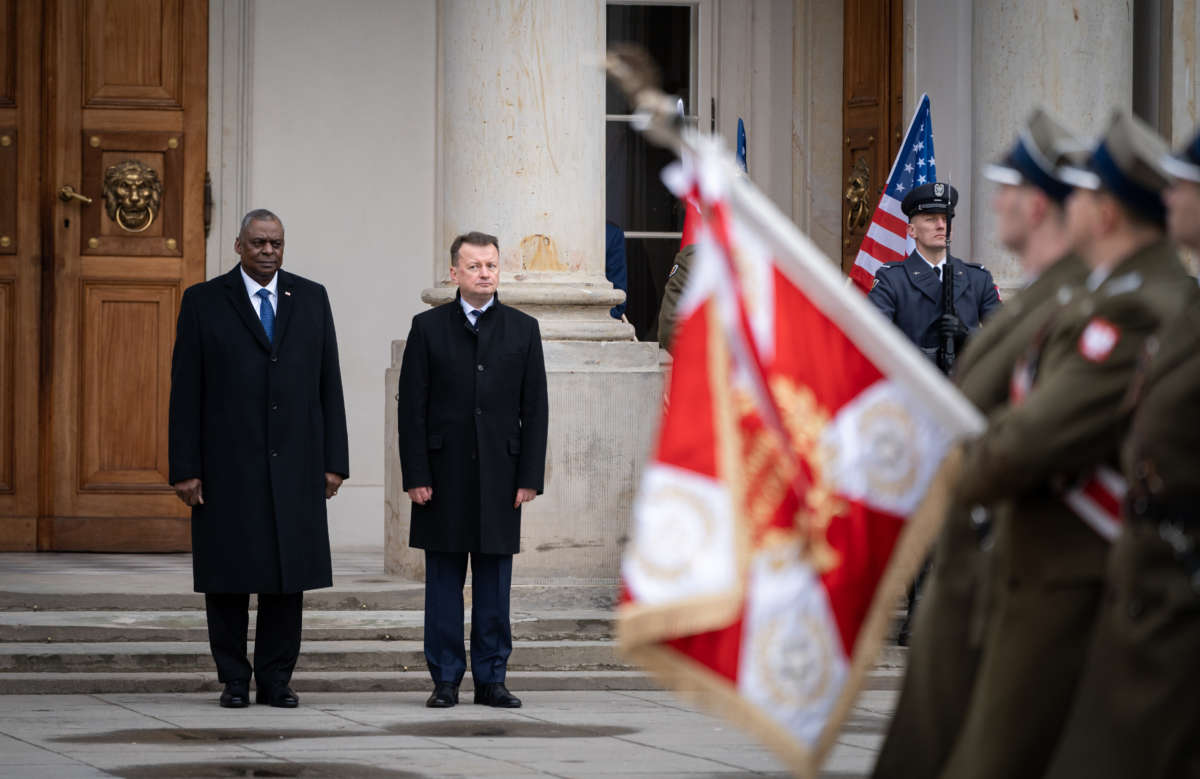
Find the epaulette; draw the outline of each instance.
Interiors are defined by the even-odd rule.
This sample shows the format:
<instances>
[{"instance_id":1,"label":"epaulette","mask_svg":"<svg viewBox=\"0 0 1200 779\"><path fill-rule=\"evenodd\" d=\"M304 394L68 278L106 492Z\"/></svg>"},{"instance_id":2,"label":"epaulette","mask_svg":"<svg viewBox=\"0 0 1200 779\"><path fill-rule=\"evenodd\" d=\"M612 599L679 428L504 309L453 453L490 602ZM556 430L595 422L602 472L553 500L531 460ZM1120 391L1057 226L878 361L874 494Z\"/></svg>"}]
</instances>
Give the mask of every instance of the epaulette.
<instances>
[{"instance_id":1,"label":"epaulette","mask_svg":"<svg viewBox=\"0 0 1200 779\"><path fill-rule=\"evenodd\" d=\"M980 263L970 262L971 261L962 260L963 264L980 270L986 271L985 266Z\"/></svg>"}]
</instances>

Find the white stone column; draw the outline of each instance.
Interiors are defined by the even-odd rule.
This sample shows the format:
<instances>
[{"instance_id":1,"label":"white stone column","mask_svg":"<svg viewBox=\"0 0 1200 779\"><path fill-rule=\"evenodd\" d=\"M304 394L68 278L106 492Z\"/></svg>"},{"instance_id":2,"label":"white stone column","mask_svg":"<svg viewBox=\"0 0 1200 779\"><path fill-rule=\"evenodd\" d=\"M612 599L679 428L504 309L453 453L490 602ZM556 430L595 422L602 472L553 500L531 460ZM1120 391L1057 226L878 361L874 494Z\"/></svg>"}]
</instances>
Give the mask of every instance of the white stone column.
<instances>
[{"instance_id":1,"label":"white stone column","mask_svg":"<svg viewBox=\"0 0 1200 779\"><path fill-rule=\"evenodd\" d=\"M995 159L1012 145L1017 132L1035 106L1042 105L1080 135L1091 139L1104 129L1112 110L1132 108L1132 4L1126 0L1093 0L1084 4L1062 0L1011 0L1005 3L975 0L973 24L973 99L974 159L978 167ZM990 202L993 186L976 174L970 194L975 204L973 211L974 259L988 266L1002 289L1018 286L1021 272L1015 259L996 241Z\"/></svg>"},{"instance_id":2,"label":"white stone column","mask_svg":"<svg viewBox=\"0 0 1200 779\"><path fill-rule=\"evenodd\" d=\"M448 247L455 235L476 229L498 236L501 259L500 300L538 317L544 342L550 411L545 493L523 509L521 552L513 568L516 582L615 583L633 495L657 425L663 383L658 345L633 341L633 326L610 317L608 309L624 300L604 276L605 143L604 4L603 0L443 0L439 5L439 166L433 287L422 291L421 300L434 306L451 300ZM423 553L407 548L410 506L402 487L394 443L387 448L386 564L388 572L414 578L423 577ZM396 340L386 380L387 441L396 441L396 392L403 342Z\"/></svg>"},{"instance_id":3,"label":"white stone column","mask_svg":"<svg viewBox=\"0 0 1200 779\"><path fill-rule=\"evenodd\" d=\"M450 299L448 248L455 235L476 229L499 237L502 270L500 299L538 316L545 340L632 340L633 326L611 318L606 311L624 298L605 278L604 236L605 146L604 1L592 0L563 3L550 0L444 0L440 4L440 214L434 276L440 285L421 294L424 301L434 305Z\"/></svg>"}]
</instances>

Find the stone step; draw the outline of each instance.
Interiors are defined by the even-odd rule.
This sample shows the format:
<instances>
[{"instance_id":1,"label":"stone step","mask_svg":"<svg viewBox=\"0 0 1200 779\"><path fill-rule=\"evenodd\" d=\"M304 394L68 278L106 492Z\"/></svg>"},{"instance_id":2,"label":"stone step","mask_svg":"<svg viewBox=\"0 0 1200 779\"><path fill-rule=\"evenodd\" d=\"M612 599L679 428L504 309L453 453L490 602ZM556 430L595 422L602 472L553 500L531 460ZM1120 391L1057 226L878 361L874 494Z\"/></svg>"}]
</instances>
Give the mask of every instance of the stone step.
<instances>
[{"instance_id":1,"label":"stone step","mask_svg":"<svg viewBox=\"0 0 1200 779\"><path fill-rule=\"evenodd\" d=\"M0 673L0 689L9 694L83 694L216 692L223 689L214 672L140 673ZM647 690L661 688L652 677L639 670L617 671L508 671L506 683L514 692L556 690ZM402 692L425 691L432 688L426 671L318 672L297 670L292 679L292 687L298 692ZM896 669L875 669L866 678L863 690L888 691L899 689L902 672ZM473 690L470 674L463 679L462 692Z\"/></svg>"},{"instance_id":2,"label":"stone step","mask_svg":"<svg viewBox=\"0 0 1200 779\"><path fill-rule=\"evenodd\" d=\"M14 642L0 645L0 672L156 672L207 671L213 667L207 642L120 642L38 643ZM422 643L418 641L356 641L311 641L303 644L297 669L307 671L405 671L425 668ZM615 643L610 641L516 641L508 667L514 670L561 671L632 670L618 655Z\"/></svg>"},{"instance_id":3,"label":"stone step","mask_svg":"<svg viewBox=\"0 0 1200 779\"><path fill-rule=\"evenodd\" d=\"M72 642L207 641L206 617L201 610L179 611L0 611L0 642ZM304 612L304 641L368 640L389 641L401 640L420 641L423 636L423 611L313 611ZM522 640L605 640L613 638L613 613L607 610L534 612L512 611L513 639ZM254 635L255 615L252 611L249 619L251 639Z\"/></svg>"},{"instance_id":4,"label":"stone step","mask_svg":"<svg viewBox=\"0 0 1200 779\"><path fill-rule=\"evenodd\" d=\"M52 591L9 588L0 590L0 611L169 611L204 610L203 595L189 591L164 589L147 584L146 589L122 591L79 591L60 588ZM380 579L375 587L337 587L305 593L305 610L342 611L418 611L424 608L424 584L398 580ZM616 603L618 591L617 584L513 584L511 592L512 610L611 610ZM467 585L464 591L465 602L470 604L471 586Z\"/></svg>"}]
</instances>

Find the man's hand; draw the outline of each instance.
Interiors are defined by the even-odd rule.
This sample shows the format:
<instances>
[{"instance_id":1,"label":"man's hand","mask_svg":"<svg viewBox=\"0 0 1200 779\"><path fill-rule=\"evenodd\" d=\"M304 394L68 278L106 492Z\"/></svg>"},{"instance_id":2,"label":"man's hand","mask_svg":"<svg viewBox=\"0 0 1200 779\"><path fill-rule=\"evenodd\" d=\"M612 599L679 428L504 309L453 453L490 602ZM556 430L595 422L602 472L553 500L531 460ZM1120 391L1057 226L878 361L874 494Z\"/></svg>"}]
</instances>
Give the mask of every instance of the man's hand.
<instances>
[{"instance_id":1,"label":"man's hand","mask_svg":"<svg viewBox=\"0 0 1200 779\"><path fill-rule=\"evenodd\" d=\"M425 505L432 497L432 488L428 486L423 486L406 490L412 502L421 505Z\"/></svg>"},{"instance_id":2,"label":"man's hand","mask_svg":"<svg viewBox=\"0 0 1200 779\"><path fill-rule=\"evenodd\" d=\"M204 503L202 492L202 486L201 479L197 478L193 478L178 482L172 485L179 499L189 507Z\"/></svg>"},{"instance_id":3,"label":"man's hand","mask_svg":"<svg viewBox=\"0 0 1200 779\"><path fill-rule=\"evenodd\" d=\"M336 495L340 486L344 480L340 475L333 473L325 472L325 497L328 499Z\"/></svg>"},{"instance_id":4,"label":"man's hand","mask_svg":"<svg viewBox=\"0 0 1200 779\"><path fill-rule=\"evenodd\" d=\"M954 338L956 345L961 346L967 336L969 331L965 324L955 314L944 314L938 321L938 328L939 336L943 339L948 336L952 336Z\"/></svg>"},{"instance_id":5,"label":"man's hand","mask_svg":"<svg viewBox=\"0 0 1200 779\"><path fill-rule=\"evenodd\" d=\"M514 504L514 508L519 508L521 504L529 502L535 498L537 494L536 489L520 488L517 491Z\"/></svg>"}]
</instances>

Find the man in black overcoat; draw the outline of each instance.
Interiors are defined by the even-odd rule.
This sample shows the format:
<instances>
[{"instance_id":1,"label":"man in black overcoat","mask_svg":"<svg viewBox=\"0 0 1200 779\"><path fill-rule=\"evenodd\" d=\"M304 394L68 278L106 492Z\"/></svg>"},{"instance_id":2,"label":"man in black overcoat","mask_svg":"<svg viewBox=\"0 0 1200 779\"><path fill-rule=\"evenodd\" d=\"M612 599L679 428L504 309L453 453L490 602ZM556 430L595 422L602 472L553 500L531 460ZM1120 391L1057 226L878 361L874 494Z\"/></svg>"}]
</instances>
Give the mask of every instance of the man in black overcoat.
<instances>
[{"instance_id":1,"label":"man in black overcoat","mask_svg":"<svg viewBox=\"0 0 1200 779\"><path fill-rule=\"evenodd\" d=\"M466 665L463 630L463 589L469 557L472 571L471 666L477 704L514 708L522 703L505 688L507 660L512 649L509 603L513 554L519 552L521 505L542 492L548 425L548 399L538 320L500 302L496 292L499 279L498 243L495 236L474 232L456 238L451 247L451 278L460 288L455 300L415 316L404 351L399 386L399 445L404 487L412 501L410 545L425 550L426 582L424 637L425 655L435 688L426 705L435 708L455 706Z\"/></svg>"},{"instance_id":2,"label":"man in black overcoat","mask_svg":"<svg viewBox=\"0 0 1200 779\"><path fill-rule=\"evenodd\" d=\"M949 223L958 199L957 189L943 182L932 182L914 188L902 201L901 208L909 220L908 233L917 246L905 261L885 265L877 271L869 299L890 320L927 356L935 362L939 344L948 336L955 338L959 354L968 334L976 329L992 310L1001 305L997 289L990 272L980 264L966 262L948 254ZM948 267L953 273L954 310L944 311L942 276Z\"/></svg>"},{"instance_id":3,"label":"man in black overcoat","mask_svg":"<svg viewBox=\"0 0 1200 779\"><path fill-rule=\"evenodd\" d=\"M328 296L323 286L281 270L285 234L279 218L265 209L246 214L234 246L242 261L228 273L186 289L181 302L172 365L169 432L170 480L181 500L191 506L194 588L205 596L211 650L224 688L219 704L230 709L248 706L251 673L256 681L256 701L290 709L299 703L289 684L299 654L303 591L332 585L325 500L333 496L348 474L348 438L335 332ZM258 593L254 663L246 659L249 593Z\"/></svg>"}]
</instances>

